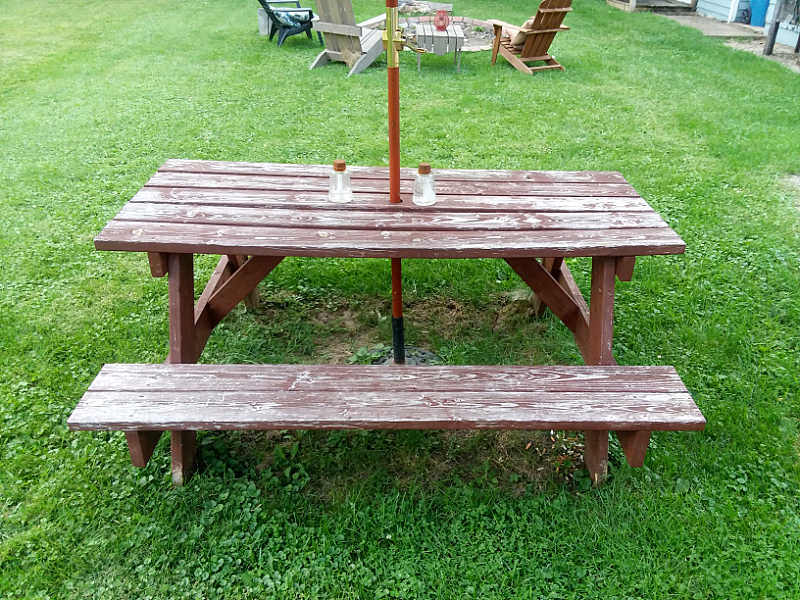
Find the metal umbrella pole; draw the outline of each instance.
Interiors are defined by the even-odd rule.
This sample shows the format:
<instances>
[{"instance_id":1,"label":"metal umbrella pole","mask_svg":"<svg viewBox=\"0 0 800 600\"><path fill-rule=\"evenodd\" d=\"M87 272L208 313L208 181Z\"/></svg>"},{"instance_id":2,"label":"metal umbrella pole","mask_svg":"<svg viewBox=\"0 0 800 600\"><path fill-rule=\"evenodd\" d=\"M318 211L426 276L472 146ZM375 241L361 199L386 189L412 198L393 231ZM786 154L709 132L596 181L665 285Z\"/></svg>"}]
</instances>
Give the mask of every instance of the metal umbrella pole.
<instances>
[{"instance_id":1,"label":"metal umbrella pole","mask_svg":"<svg viewBox=\"0 0 800 600\"><path fill-rule=\"evenodd\" d=\"M395 204L401 203L400 192L400 153L399 130L399 52L402 48L403 41L399 27L398 0L386 0L386 26L384 36L384 42L387 53L388 117L389 161L390 203ZM391 258L393 355L395 364L405 364L405 355L402 294L402 270L400 258Z\"/></svg>"}]
</instances>

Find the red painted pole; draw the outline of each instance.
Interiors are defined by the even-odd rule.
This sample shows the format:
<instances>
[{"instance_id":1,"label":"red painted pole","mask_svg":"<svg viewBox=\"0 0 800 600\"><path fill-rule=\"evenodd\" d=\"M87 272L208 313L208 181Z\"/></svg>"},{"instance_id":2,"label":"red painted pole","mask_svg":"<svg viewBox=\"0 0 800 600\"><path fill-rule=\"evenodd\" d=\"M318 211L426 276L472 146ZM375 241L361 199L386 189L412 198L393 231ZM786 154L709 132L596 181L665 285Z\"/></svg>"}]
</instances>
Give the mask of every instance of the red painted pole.
<instances>
[{"instance_id":1,"label":"red painted pole","mask_svg":"<svg viewBox=\"0 0 800 600\"><path fill-rule=\"evenodd\" d=\"M389 180L390 202L394 204L401 203L400 190L399 93L399 50L396 38L399 30L397 0L386 0L387 70L389 158ZM391 261L393 352L395 364L405 364L405 356L402 293L402 276L401 259L394 257Z\"/></svg>"}]
</instances>

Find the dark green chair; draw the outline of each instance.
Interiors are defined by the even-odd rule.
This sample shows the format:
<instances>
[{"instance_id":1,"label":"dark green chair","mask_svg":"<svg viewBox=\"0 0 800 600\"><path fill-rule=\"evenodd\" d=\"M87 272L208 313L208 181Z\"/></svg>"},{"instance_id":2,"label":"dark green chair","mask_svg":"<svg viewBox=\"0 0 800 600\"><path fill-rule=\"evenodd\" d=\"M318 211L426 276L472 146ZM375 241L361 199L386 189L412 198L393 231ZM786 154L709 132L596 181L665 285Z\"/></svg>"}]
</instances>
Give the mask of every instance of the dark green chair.
<instances>
[{"instance_id":1,"label":"dark green chair","mask_svg":"<svg viewBox=\"0 0 800 600\"><path fill-rule=\"evenodd\" d=\"M312 37L312 30L314 14L311 8L301 8L299 0L258 0L271 22L269 39L272 40L276 32L278 33L278 46L281 46L287 37L305 32L310 40ZM275 5L285 5L287 4L293 5L293 8L276 8ZM318 37L321 44L323 40L321 35L318 31Z\"/></svg>"}]
</instances>

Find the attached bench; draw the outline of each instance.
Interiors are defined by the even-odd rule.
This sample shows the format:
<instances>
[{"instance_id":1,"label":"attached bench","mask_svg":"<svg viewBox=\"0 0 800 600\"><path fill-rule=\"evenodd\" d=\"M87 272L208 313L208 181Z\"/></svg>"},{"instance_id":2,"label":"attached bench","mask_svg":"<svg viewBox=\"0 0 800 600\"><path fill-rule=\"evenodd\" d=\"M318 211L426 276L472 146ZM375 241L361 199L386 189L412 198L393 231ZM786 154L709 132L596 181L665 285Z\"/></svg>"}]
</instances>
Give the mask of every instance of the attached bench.
<instances>
[{"instance_id":1,"label":"attached bench","mask_svg":"<svg viewBox=\"0 0 800 600\"><path fill-rule=\"evenodd\" d=\"M163 430L172 432L173 482L181 485L193 466L195 430L336 429L541 429L580 430L586 433L585 462L593 481L598 484L605 476L608 457L608 431L616 431L630 466L642 466L652 430L703 430L706 421L673 367L589 366L438 366L434 367L297 365L110 364L105 365L67 421L71 430L125 430L133 465L145 467Z\"/></svg>"}]
</instances>

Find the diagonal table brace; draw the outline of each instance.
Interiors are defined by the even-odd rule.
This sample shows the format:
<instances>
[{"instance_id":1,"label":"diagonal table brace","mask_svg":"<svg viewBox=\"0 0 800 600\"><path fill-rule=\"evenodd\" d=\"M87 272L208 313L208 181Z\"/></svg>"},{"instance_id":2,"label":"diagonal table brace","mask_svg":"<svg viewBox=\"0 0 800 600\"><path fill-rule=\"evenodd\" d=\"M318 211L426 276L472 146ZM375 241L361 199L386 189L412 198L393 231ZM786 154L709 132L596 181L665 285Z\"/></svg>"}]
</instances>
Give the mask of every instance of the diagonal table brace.
<instances>
[{"instance_id":1,"label":"diagonal table brace","mask_svg":"<svg viewBox=\"0 0 800 600\"><path fill-rule=\"evenodd\" d=\"M559 274L564 280L564 285L557 280L548 268L534 258L506 258L507 262L511 267L532 290L540 301L546 305L573 333L577 345L582 355L586 361L588 350L589 320L585 302L576 285L571 281L572 286L565 283L567 277L573 280L565 264L560 265Z\"/></svg>"},{"instance_id":2,"label":"diagonal table brace","mask_svg":"<svg viewBox=\"0 0 800 600\"><path fill-rule=\"evenodd\" d=\"M267 256L254 256L241 263L235 258L223 256L194 308L194 318L196 357L190 362L195 362L202 352L208 339L214 328L236 305L247 298L261 281L282 261L283 257Z\"/></svg>"}]
</instances>

